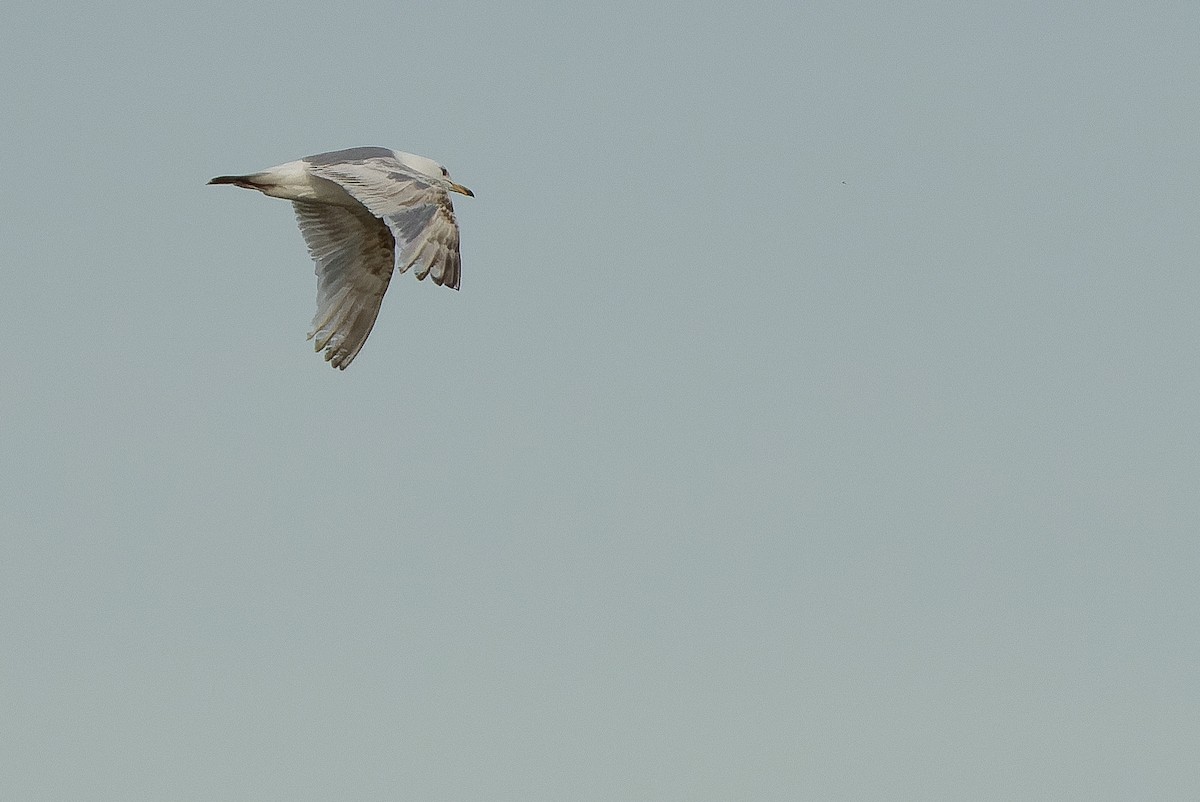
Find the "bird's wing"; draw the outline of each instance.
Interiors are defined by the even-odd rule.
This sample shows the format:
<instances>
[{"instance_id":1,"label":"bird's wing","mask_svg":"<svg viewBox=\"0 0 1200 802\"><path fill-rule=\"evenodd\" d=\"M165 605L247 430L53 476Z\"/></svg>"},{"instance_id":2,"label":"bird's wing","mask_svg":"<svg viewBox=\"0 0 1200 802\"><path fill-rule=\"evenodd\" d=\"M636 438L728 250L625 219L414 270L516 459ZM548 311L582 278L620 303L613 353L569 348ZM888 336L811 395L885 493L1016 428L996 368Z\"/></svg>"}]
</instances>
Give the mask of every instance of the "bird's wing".
<instances>
[{"instance_id":1,"label":"bird's wing","mask_svg":"<svg viewBox=\"0 0 1200 802\"><path fill-rule=\"evenodd\" d=\"M315 351L325 350L325 358L334 368L345 369L358 354L373 327L393 270L394 241L390 229L364 209L297 201L293 203L300 228L316 266L318 282L317 310L308 339L315 339Z\"/></svg>"},{"instance_id":2,"label":"bird's wing","mask_svg":"<svg viewBox=\"0 0 1200 802\"><path fill-rule=\"evenodd\" d=\"M448 192L389 157L368 157L329 164L307 164L310 173L336 183L388 226L397 244L395 266L402 273L413 267L418 280L430 275L436 284L459 289L461 264L458 227Z\"/></svg>"}]
</instances>

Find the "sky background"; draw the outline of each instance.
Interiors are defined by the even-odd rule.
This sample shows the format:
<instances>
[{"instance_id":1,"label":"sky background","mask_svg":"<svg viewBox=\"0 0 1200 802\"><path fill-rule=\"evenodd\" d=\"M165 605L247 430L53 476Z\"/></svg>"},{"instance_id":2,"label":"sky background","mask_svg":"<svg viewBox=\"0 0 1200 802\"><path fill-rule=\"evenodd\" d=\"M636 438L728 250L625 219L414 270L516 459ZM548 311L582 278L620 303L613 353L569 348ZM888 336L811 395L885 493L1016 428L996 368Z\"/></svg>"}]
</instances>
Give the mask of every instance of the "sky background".
<instances>
[{"instance_id":1,"label":"sky background","mask_svg":"<svg viewBox=\"0 0 1200 802\"><path fill-rule=\"evenodd\" d=\"M1200 4L1023 2L527 3L47 4L17 1L0 10L0 272L0 328L6 351L0 402L0 798L16 800L627 800L1200 798L1200 501L1199 238ZM461 293L396 276L371 339L348 372L332 371L304 340L315 304L314 270L287 203L205 181L356 145L382 145L435 157L478 197L455 199L464 243Z\"/></svg>"}]
</instances>

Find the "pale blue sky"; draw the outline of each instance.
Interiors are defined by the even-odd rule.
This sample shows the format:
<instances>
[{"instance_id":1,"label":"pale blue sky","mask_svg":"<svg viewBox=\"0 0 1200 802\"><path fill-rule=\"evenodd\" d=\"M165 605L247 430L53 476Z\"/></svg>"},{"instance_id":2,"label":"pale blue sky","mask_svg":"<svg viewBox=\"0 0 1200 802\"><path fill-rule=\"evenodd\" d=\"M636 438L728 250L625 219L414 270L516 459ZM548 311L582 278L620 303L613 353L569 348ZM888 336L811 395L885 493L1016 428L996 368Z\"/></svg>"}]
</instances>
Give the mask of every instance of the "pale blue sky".
<instances>
[{"instance_id":1,"label":"pale blue sky","mask_svg":"<svg viewBox=\"0 0 1200 802\"><path fill-rule=\"evenodd\" d=\"M8 357L0 392L0 798L18 800L576 800L1200 798L1200 418L1197 407L1200 7L1193 3L994 3L564 4L214 3L192 7L14 3L0 12L1 322ZM331 370L304 340L315 302L313 269L287 203L204 183L317 152L382 144L436 158L478 196L456 200L463 236L462 292L396 277L368 345L346 373Z\"/></svg>"}]
</instances>

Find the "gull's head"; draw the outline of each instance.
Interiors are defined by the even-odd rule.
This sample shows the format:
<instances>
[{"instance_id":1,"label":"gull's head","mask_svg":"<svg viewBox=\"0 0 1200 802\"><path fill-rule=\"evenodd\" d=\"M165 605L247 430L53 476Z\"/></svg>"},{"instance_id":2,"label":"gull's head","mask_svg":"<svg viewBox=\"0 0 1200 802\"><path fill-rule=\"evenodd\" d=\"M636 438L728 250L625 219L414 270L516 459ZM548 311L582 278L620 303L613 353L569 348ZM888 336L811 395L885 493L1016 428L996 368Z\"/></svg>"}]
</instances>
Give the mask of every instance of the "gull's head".
<instances>
[{"instance_id":1,"label":"gull's head","mask_svg":"<svg viewBox=\"0 0 1200 802\"><path fill-rule=\"evenodd\" d=\"M399 151L393 151L395 158L403 165L430 178L436 184L449 191L457 192L474 198L473 192L465 187L452 181L448 171L444 166L426 157Z\"/></svg>"}]
</instances>

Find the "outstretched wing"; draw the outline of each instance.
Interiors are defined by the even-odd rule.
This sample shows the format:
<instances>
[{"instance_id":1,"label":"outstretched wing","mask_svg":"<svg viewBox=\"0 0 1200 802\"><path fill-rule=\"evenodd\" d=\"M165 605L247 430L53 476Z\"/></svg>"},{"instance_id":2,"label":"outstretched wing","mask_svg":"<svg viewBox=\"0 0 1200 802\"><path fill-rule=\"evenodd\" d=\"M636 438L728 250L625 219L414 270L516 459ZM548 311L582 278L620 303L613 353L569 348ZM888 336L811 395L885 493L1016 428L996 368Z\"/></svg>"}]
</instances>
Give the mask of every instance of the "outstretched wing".
<instances>
[{"instance_id":1,"label":"outstretched wing","mask_svg":"<svg viewBox=\"0 0 1200 802\"><path fill-rule=\"evenodd\" d=\"M393 270L394 241L389 227L364 209L298 201L293 203L300 229L316 266L318 282L317 310L308 338L315 341L315 351L325 350L325 358L334 368L345 369L358 354L373 327Z\"/></svg>"},{"instance_id":2,"label":"outstretched wing","mask_svg":"<svg viewBox=\"0 0 1200 802\"><path fill-rule=\"evenodd\" d=\"M386 223L397 244L395 266L402 273L413 267L418 280L430 275L436 284L459 289L461 263L459 245L459 231L448 192L389 156L373 155L378 149L363 149L362 157L329 164L308 162L308 168L312 174L334 182Z\"/></svg>"}]
</instances>

